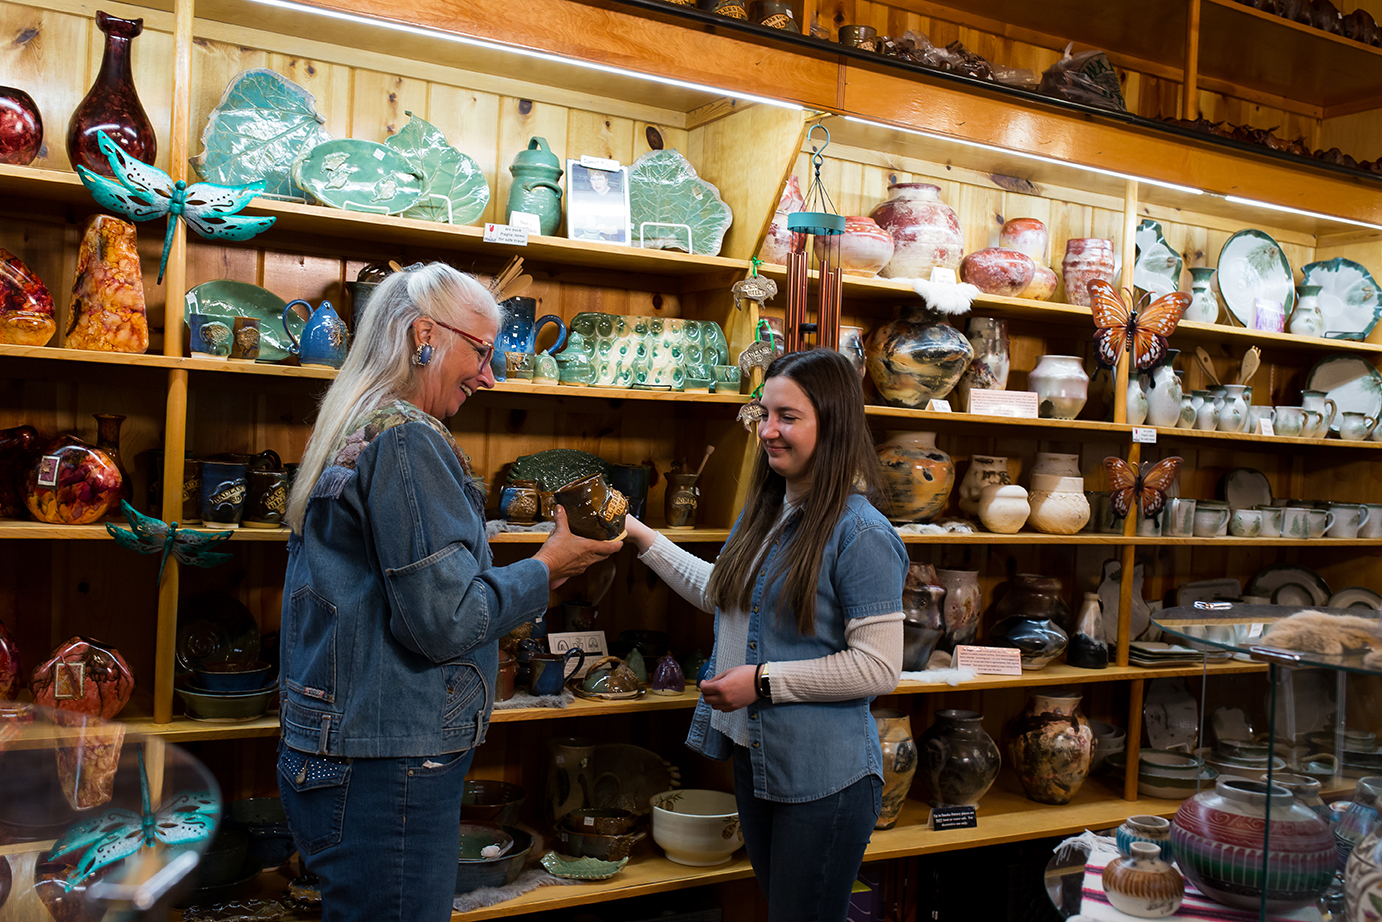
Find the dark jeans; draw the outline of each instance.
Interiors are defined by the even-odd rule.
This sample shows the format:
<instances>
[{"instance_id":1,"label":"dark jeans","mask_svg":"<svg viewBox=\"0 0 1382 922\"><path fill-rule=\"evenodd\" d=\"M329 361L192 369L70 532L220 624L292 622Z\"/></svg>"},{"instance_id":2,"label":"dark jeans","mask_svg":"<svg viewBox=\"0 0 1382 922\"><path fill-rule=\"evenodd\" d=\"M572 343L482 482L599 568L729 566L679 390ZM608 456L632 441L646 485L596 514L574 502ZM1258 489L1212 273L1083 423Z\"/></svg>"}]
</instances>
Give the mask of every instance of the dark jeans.
<instances>
[{"instance_id":1,"label":"dark jeans","mask_svg":"<svg viewBox=\"0 0 1382 922\"><path fill-rule=\"evenodd\" d=\"M278 776L280 793L295 842L309 871L319 876L323 903L323 922L443 922L450 919L459 850L459 823L465 776L475 750L428 757L368 759L342 759L311 756L280 745Z\"/></svg>"},{"instance_id":2,"label":"dark jeans","mask_svg":"<svg viewBox=\"0 0 1382 922\"><path fill-rule=\"evenodd\" d=\"M768 922L844 922L852 888L880 810L882 785L877 777L869 775L835 794L804 803L782 803L758 799L753 794L752 771L748 749L735 745L734 756L735 793L746 849L758 882L769 902Z\"/></svg>"}]
</instances>

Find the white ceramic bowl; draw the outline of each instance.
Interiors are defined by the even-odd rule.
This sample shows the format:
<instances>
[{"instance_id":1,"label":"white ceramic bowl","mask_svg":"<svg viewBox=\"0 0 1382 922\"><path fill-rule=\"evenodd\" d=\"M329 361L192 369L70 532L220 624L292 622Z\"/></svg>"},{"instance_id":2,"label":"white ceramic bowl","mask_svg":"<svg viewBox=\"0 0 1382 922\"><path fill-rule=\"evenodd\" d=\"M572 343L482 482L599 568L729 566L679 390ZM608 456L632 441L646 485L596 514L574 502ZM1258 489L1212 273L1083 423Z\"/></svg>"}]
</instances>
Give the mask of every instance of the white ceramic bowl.
<instances>
[{"instance_id":1,"label":"white ceramic bowl","mask_svg":"<svg viewBox=\"0 0 1382 922\"><path fill-rule=\"evenodd\" d=\"M653 839L663 849L670 860L683 865L702 867L726 863L743 842L734 794L708 790L688 789L668 791L651 797Z\"/></svg>"}]
</instances>

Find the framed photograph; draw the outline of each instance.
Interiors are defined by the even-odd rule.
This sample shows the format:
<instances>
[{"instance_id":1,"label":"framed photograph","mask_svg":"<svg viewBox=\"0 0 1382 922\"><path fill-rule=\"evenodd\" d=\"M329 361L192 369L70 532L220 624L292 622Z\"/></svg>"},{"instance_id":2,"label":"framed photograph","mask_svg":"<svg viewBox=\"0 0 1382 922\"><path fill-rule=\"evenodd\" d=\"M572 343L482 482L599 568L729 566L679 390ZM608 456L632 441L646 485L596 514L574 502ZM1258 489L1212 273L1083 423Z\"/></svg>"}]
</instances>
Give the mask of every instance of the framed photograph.
<instances>
[{"instance_id":1,"label":"framed photograph","mask_svg":"<svg viewBox=\"0 0 1382 922\"><path fill-rule=\"evenodd\" d=\"M630 216L628 167L612 171L596 169L582 165L580 161L568 159L566 163L567 175L567 238L630 245Z\"/></svg>"}]
</instances>

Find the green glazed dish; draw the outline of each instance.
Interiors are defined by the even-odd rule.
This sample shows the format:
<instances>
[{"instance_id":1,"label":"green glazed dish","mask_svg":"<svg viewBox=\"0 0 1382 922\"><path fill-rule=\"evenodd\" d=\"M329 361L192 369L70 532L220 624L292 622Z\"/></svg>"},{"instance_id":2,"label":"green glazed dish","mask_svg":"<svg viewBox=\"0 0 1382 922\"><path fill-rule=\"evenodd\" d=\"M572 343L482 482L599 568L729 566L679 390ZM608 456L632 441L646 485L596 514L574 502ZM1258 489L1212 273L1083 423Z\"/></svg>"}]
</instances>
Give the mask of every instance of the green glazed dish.
<instances>
[{"instance_id":1,"label":"green glazed dish","mask_svg":"<svg viewBox=\"0 0 1382 922\"><path fill-rule=\"evenodd\" d=\"M288 358L290 342L284 332L281 318L286 305L285 301L266 289L249 283L226 279L204 282L189 290L185 296L184 314L199 313L228 318L240 316L255 318L260 321L260 349L257 361L261 363L281 362ZM294 312L289 314L289 323L294 336L300 337L307 322Z\"/></svg>"},{"instance_id":2,"label":"green glazed dish","mask_svg":"<svg viewBox=\"0 0 1382 922\"><path fill-rule=\"evenodd\" d=\"M418 202L423 190L423 181L403 154L386 145L355 139L340 139L317 145L293 163L293 179L313 200L343 210L393 216L406 211Z\"/></svg>"},{"instance_id":3,"label":"green glazed dish","mask_svg":"<svg viewBox=\"0 0 1382 922\"><path fill-rule=\"evenodd\" d=\"M565 879L588 880L603 880L611 878L622 870L630 860L626 857L618 861L606 861L590 857L576 858L568 858L549 851L541 860L543 867L554 876Z\"/></svg>"}]
</instances>

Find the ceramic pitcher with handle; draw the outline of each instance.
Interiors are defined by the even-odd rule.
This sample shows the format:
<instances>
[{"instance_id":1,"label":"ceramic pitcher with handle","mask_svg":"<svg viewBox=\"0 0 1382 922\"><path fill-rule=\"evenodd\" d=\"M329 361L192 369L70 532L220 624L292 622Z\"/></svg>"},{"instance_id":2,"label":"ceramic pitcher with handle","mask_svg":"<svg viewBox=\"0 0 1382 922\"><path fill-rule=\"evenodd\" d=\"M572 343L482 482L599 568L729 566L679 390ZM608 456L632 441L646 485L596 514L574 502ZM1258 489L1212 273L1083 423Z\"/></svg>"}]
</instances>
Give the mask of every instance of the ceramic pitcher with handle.
<instances>
[{"instance_id":1,"label":"ceramic pitcher with handle","mask_svg":"<svg viewBox=\"0 0 1382 922\"><path fill-rule=\"evenodd\" d=\"M1315 430L1309 433L1302 432L1303 437L1323 438L1327 436L1331 428L1338 409L1334 400L1330 399L1325 391L1307 390L1302 390L1302 407L1308 411L1313 411L1322 415L1323 419Z\"/></svg>"},{"instance_id":2,"label":"ceramic pitcher with handle","mask_svg":"<svg viewBox=\"0 0 1382 922\"><path fill-rule=\"evenodd\" d=\"M335 311L329 301L324 301L314 311L309 302L299 299L286 304L281 320L285 331L291 343L290 353L298 356L302 366L329 367L339 369L343 364L346 356L348 336L346 325ZM297 305L302 305L307 309L309 316L300 338L294 335L287 318Z\"/></svg>"}]
</instances>

